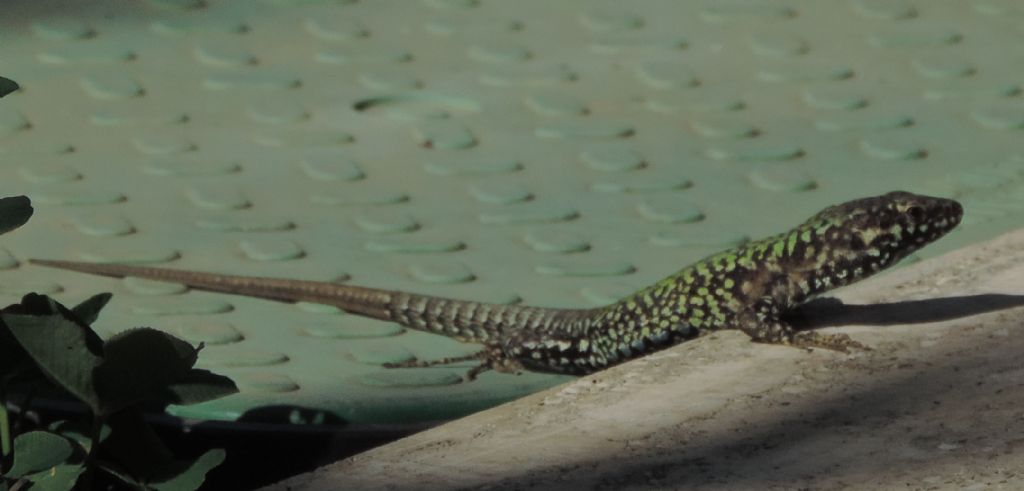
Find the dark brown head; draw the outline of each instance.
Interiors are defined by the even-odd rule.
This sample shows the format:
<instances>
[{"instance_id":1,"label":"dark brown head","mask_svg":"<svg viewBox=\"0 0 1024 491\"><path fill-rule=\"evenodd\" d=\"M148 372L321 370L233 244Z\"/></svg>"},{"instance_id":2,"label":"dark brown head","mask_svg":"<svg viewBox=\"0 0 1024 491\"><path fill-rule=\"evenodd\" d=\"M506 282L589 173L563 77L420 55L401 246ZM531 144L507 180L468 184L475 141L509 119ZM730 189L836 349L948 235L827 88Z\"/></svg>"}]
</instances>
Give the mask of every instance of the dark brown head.
<instances>
[{"instance_id":1,"label":"dark brown head","mask_svg":"<svg viewBox=\"0 0 1024 491\"><path fill-rule=\"evenodd\" d=\"M962 206L954 200L913 194L902 191L895 191L883 195L855 200L827 208L808 220L800 229L810 230L817 239L828 245L827 250L836 251L826 259L832 263L819 265L837 275L844 270L847 277L833 284L844 284L885 268L946 234L960 223L963 212Z\"/></svg>"}]
</instances>

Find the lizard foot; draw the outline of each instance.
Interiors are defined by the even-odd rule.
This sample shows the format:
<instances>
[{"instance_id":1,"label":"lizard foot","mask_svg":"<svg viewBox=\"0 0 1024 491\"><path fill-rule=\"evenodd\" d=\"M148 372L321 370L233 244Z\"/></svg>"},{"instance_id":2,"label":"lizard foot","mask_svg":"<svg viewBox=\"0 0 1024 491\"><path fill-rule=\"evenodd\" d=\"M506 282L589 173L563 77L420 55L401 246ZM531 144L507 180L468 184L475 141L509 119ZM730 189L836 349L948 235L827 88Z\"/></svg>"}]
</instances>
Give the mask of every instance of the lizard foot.
<instances>
[{"instance_id":1,"label":"lizard foot","mask_svg":"<svg viewBox=\"0 0 1024 491\"><path fill-rule=\"evenodd\" d=\"M851 339L848 335L840 333L836 334L826 334L814 331L797 331L789 324L781 321L769 322L759 322L755 320L750 320L739 328L749 335L756 342L771 344L779 344L809 350L813 348L825 349L847 353L853 350L871 351L869 347Z\"/></svg>"},{"instance_id":2,"label":"lizard foot","mask_svg":"<svg viewBox=\"0 0 1024 491\"><path fill-rule=\"evenodd\" d=\"M871 348L854 340L845 334L825 334L811 331L795 332L786 344L796 347L805 348L819 348L848 353L852 350L871 351Z\"/></svg>"},{"instance_id":3,"label":"lizard foot","mask_svg":"<svg viewBox=\"0 0 1024 491\"><path fill-rule=\"evenodd\" d=\"M472 382L479 374L489 370L493 370L503 373L520 373L524 368L518 360L507 358L502 352L500 347L491 346L469 355L431 360L419 360L415 359L397 363L383 363L383 368L420 368L469 361L480 361L480 363L468 370L464 378L464 382Z\"/></svg>"},{"instance_id":4,"label":"lizard foot","mask_svg":"<svg viewBox=\"0 0 1024 491\"><path fill-rule=\"evenodd\" d=\"M385 368L419 368L450 364L455 363L473 360L479 360L485 357L485 351L481 351L470 355L455 357L449 357L431 360L422 360L414 359L396 363L385 363L381 366Z\"/></svg>"}]
</instances>

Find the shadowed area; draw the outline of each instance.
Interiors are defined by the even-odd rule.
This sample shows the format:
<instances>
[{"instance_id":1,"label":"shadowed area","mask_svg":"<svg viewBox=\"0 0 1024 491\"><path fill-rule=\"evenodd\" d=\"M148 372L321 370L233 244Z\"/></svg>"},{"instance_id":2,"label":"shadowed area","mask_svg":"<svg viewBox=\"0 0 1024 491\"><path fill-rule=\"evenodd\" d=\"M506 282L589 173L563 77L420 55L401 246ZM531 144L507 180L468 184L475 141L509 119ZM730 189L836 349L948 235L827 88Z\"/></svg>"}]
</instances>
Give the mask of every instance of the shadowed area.
<instances>
[{"instance_id":1,"label":"shadowed area","mask_svg":"<svg viewBox=\"0 0 1024 491\"><path fill-rule=\"evenodd\" d=\"M660 449L660 458L647 451L648 458L618 458L592 463L600 475L592 479L596 489L618 489L646 481L654 487L714 489L737 489L746 486L778 486L786 482L813 483L826 474L869 489L875 473L899 473L902 466L916 466L919 471L931 468L937 473L953 465L964 465L965 453L978 457L1019 447L1020 443L996 444L1005 428L1014 427L1020 395L1007 394L994 383L982 398L974 387L983 382L988 371L999 373L1018 365L1024 342L1011 336L1009 342L951 364L938 361L909 368L872 386L839 390L835 396L824 400L811 399L787 409L761 407L761 402L750 402L750 415L729 431L694 445L685 443L693 437L685 427L667 431L679 440L678 445ZM941 420L926 416L935 410L943 413ZM660 435L652 445L672 439ZM535 480L525 476L516 485ZM903 431L907 436L894 436Z\"/></svg>"},{"instance_id":2,"label":"shadowed area","mask_svg":"<svg viewBox=\"0 0 1024 491\"><path fill-rule=\"evenodd\" d=\"M489 479L486 471L471 477L452 478L449 484L460 489L593 489L597 490L650 489L732 490L737 489L893 489L893 483L921 483L930 478L941 484L926 489L964 489L973 476L956 482L958 469L993 469L986 478L1024 484L1006 465L1024 444L1012 429L1018 427L1022 402L1020 353L1024 351L1024 337L1011 335L998 339L979 331L972 336L955 338L943 349L921 350L922 357L865 356L852 363L830 356L820 370L804 372L813 388L784 393L754 392L738 395L718 410L623 441L617 426L643 425L644 410L620 420L607 421L609 438L595 445L594 440L580 440L581 445L547 442L565 449L564 460L534 461L519 451L499 452L514 457L509 470ZM354 463L332 481L292 489L321 490L346 481L347 473L377 475L383 468L398 473L435 462L421 452L408 457L419 464L413 466L398 459L389 466L363 467L375 457ZM395 477L372 489L443 489L438 481ZM773 365L789 363L756 355L770 371ZM577 428L571 426L552 430L566 437ZM544 454L545 440L537 436L537 454ZM429 444L419 441L403 448L409 451ZM807 380L791 388L808 386Z\"/></svg>"},{"instance_id":3,"label":"shadowed area","mask_svg":"<svg viewBox=\"0 0 1024 491\"><path fill-rule=\"evenodd\" d=\"M845 304L836 298L821 298L810 301L785 316L786 320L791 322L800 329L810 329L848 325L869 325L878 326L904 324L915 324L945 321L991 312L1024 306L1024 295L990 294L970 295L865 305Z\"/></svg>"}]
</instances>

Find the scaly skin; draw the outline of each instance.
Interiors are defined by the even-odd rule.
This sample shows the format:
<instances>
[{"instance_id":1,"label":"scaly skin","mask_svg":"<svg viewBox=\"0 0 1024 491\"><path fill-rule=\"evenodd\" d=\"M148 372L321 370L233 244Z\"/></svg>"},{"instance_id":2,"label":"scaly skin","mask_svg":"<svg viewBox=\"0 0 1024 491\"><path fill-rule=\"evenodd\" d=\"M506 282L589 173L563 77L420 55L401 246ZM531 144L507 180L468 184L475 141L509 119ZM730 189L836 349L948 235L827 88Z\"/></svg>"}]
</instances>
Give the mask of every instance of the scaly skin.
<instances>
[{"instance_id":1,"label":"scaly skin","mask_svg":"<svg viewBox=\"0 0 1024 491\"><path fill-rule=\"evenodd\" d=\"M557 309L490 304L322 282L223 275L158 268L48 260L30 260L35 264L115 277L130 276L181 283L192 288L292 302L303 301L337 306L345 311L484 345L481 352L465 357L405 364L399 366L423 366L477 359L481 363L467 374L469 379L488 368L507 373L523 370L584 375L671 346L708 331L737 328L759 342L845 351L863 346L842 334L830 335L796 331L782 319L784 314L816 294L855 282L886 268L956 227L963 214L958 202L899 191L828 207L792 230L710 256L609 306L591 309Z\"/></svg>"}]
</instances>

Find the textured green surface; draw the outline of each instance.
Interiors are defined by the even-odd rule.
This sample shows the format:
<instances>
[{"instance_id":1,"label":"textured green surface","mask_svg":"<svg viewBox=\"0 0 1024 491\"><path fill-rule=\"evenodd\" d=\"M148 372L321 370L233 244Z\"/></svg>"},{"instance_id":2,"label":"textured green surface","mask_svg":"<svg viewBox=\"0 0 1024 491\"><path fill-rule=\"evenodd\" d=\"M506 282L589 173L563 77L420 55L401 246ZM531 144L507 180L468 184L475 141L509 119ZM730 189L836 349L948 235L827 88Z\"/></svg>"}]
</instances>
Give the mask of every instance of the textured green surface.
<instances>
[{"instance_id":1,"label":"textured green surface","mask_svg":"<svg viewBox=\"0 0 1024 491\"><path fill-rule=\"evenodd\" d=\"M960 198L966 208L965 225L925 254L940 252L1024 224L1024 118L1019 61L1024 55L1024 11L1013 1L570 2L501 1L151 1L134 3L96 1L55 9L13 3L0 19L4 74L24 87L0 102L0 195L30 194L38 211L28 226L4 238L0 255L0 285L8 300L29 288L74 302L104 289L116 292L98 327L106 335L134 325L149 325L207 344L199 363L235 378L243 393L213 404L177 410L182 415L231 419L250 407L291 404L324 409L352 422L409 422L457 416L558 382L555 376L486 374L472 384L457 384L462 367L385 371L380 363L463 354L475 347L310 305L293 306L198 292L140 280L113 281L18 265L26 257L143 262L179 268L319 280L346 278L356 284L489 301L521 301L542 306L588 306L615 300L699 258L743 240L787 229L828 204L896 189Z\"/></svg>"}]
</instances>

